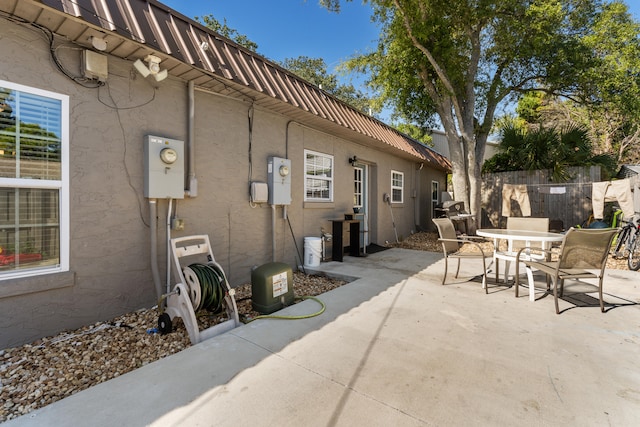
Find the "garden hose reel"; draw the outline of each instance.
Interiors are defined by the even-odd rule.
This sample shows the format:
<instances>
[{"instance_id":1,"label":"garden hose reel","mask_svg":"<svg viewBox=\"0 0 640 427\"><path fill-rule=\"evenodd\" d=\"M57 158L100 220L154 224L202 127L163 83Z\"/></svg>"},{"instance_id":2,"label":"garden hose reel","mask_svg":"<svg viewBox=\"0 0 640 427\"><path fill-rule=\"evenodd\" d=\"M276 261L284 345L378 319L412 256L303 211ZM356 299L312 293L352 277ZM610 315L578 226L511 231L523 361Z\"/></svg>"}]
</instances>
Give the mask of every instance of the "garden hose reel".
<instances>
[{"instance_id":1,"label":"garden hose reel","mask_svg":"<svg viewBox=\"0 0 640 427\"><path fill-rule=\"evenodd\" d=\"M229 285L222 267L216 262L212 252L208 235L196 235L170 239L171 253L174 263L174 273L176 284L171 292L163 297L166 305L158 320L158 328L161 333L169 333L172 328L172 319L178 317L182 319L187 330L192 344L198 343L212 337L228 331L240 325L237 307L234 296L235 292ZM213 311L225 310L228 320L201 331L197 323L196 312L204 307ZM159 307L162 311L162 303Z\"/></svg>"}]
</instances>

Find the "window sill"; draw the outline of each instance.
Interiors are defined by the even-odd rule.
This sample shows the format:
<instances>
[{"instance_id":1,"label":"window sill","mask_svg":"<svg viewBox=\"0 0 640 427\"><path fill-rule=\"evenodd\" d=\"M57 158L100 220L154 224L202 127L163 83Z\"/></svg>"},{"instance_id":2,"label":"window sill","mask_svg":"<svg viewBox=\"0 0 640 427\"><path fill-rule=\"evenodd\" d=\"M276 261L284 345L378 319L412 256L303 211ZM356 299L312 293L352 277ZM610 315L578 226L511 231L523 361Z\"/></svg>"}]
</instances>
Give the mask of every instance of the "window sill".
<instances>
[{"instance_id":1,"label":"window sill","mask_svg":"<svg viewBox=\"0 0 640 427\"><path fill-rule=\"evenodd\" d=\"M304 202L303 208L306 209L333 209L335 208L335 204L334 202L330 202L326 201L328 202Z\"/></svg>"},{"instance_id":2,"label":"window sill","mask_svg":"<svg viewBox=\"0 0 640 427\"><path fill-rule=\"evenodd\" d=\"M75 272L63 272L59 273L47 274L22 278L11 279L4 281L0 281L0 299L5 298L59 289L73 286L75 283Z\"/></svg>"}]
</instances>

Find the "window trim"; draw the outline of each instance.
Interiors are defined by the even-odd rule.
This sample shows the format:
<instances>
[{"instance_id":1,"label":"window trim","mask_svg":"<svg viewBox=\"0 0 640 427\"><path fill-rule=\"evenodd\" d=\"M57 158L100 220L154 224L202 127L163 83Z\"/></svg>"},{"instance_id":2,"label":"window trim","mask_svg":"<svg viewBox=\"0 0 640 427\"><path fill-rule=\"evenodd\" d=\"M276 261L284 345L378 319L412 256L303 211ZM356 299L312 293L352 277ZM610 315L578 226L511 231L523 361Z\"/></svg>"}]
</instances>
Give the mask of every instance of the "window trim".
<instances>
[{"instance_id":1,"label":"window trim","mask_svg":"<svg viewBox=\"0 0 640 427\"><path fill-rule=\"evenodd\" d=\"M335 163L334 156L330 154L323 153L311 150L305 149L304 152L304 202L308 202L331 203L334 201L334 185L335 167ZM327 198L307 197L307 179L312 177L307 175L307 154L311 154L316 156L323 157L330 159L331 163L331 177L327 178L314 178L324 180L329 182L329 197Z\"/></svg>"},{"instance_id":2,"label":"window trim","mask_svg":"<svg viewBox=\"0 0 640 427\"><path fill-rule=\"evenodd\" d=\"M436 214L435 210L439 203L440 194L439 181L435 180L432 180L431 183L432 194L431 197L431 218L436 218ZM434 195L434 191L435 193L435 198Z\"/></svg>"},{"instance_id":3,"label":"window trim","mask_svg":"<svg viewBox=\"0 0 640 427\"><path fill-rule=\"evenodd\" d=\"M391 203L401 204L404 203L404 172L397 171L395 170L391 170ZM401 186L394 185L394 175L399 175L401 179ZM394 190L400 190L400 200L395 199Z\"/></svg>"},{"instance_id":4,"label":"window trim","mask_svg":"<svg viewBox=\"0 0 640 427\"><path fill-rule=\"evenodd\" d=\"M365 172L363 166L353 166L354 174L354 208L363 209L365 201L364 196L364 176ZM356 173L360 174L359 175L358 179L356 179ZM360 203L357 203L358 197Z\"/></svg>"},{"instance_id":5,"label":"window trim","mask_svg":"<svg viewBox=\"0 0 640 427\"><path fill-rule=\"evenodd\" d=\"M0 79L0 87L33 95L54 99L60 101L61 113L61 133L60 137L61 145L61 180L50 180L15 178L6 178L0 177L0 186L4 187L15 188L57 189L59 193L59 225L60 263L54 266L20 270L0 273L0 281L69 271L70 233L70 188L69 178L70 174L69 155L69 127L70 121L69 96L62 94L6 81Z\"/></svg>"}]
</instances>

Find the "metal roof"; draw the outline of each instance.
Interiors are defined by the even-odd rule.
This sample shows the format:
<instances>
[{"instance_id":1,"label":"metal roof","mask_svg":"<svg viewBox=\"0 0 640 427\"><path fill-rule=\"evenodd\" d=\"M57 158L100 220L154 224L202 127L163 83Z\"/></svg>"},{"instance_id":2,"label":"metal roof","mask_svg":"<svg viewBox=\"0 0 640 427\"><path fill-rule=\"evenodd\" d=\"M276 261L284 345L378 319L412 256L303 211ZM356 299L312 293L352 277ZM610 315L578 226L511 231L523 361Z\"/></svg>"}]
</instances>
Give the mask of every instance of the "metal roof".
<instances>
[{"instance_id":1,"label":"metal roof","mask_svg":"<svg viewBox=\"0 0 640 427\"><path fill-rule=\"evenodd\" d=\"M90 36L104 38L108 44L105 53L133 61L152 53L162 59L162 68L166 68L170 75L192 82L198 87L225 95L247 99L262 107L285 115L307 126L365 145L369 145L418 161L423 161L438 169L450 171L451 165L448 159L378 120L359 111L265 58L216 33L155 0L0 0L0 10L47 28L56 34L90 49Z\"/></svg>"},{"instance_id":2,"label":"metal roof","mask_svg":"<svg viewBox=\"0 0 640 427\"><path fill-rule=\"evenodd\" d=\"M622 165L620 170L617 175L618 178L626 178L635 176L640 175L640 165L637 165L626 164Z\"/></svg>"}]
</instances>

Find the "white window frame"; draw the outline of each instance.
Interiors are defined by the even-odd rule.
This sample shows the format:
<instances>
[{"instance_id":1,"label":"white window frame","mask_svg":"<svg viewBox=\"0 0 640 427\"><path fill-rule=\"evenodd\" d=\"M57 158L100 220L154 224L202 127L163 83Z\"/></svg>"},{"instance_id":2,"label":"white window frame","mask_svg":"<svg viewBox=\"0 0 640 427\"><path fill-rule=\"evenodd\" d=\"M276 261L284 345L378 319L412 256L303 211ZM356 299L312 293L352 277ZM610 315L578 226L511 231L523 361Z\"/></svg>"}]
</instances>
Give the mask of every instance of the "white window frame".
<instances>
[{"instance_id":1,"label":"white window frame","mask_svg":"<svg viewBox=\"0 0 640 427\"><path fill-rule=\"evenodd\" d=\"M364 206L364 167L360 166L354 166L354 208L362 209Z\"/></svg>"},{"instance_id":2,"label":"white window frame","mask_svg":"<svg viewBox=\"0 0 640 427\"><path fill-rule=\"evenodd\" d=\"M333 186L334 184L335 168L334 156L328 154L304 149L304 201L313 202L333 202L334 193ZM331 167L331 177L326 177L315 175L307 175L313 165L307 164L307 158L308 154L320 157L330 161ZM329 183L329 197L307 197L309 179L321 180Z\"/></svg>"},{"instance_id":3,"label":"white window frame","mask_svg":"<svg viewBox=\"0 0 640 427\"><path fill-rule=\"evenodd\" d=\"M391 203L403 204L404 199L404 173L399 171L391 170ZM396 196L394 190L399 190L400 194L399 200ZM398 180L400 181L400 185L396 185Z\"/></svg>"},{"instance_id":4,"label":"white window frame","mask_svg":"<svg viewBox=\"0 0 640 427\"><path fill-rule=\"evenodd\" d=\"M42 267L31 269L25 269L14 271L0 272L0 281L4 280L69 271L69 246L70 234L69 219L70 215L69 210L70 201L69 196L69 96L2 80L0 80L0 87L43 97L59 100L61 107L61 180L10 178L0 177L0 187L35 189L49 189L58 190L59 198L59 227L60 263L54 266Z\"/></svg>"},{"instance_id":5,"label":"white window frame","mask_svg":"<svg viewBox=\"0 0 640 427\"><path fill-rule=\"evenodd\" d=\"M436 213L435 211L436 207L439 203L440 190L439 189L439 182L434 180L432 181L431 182L431 188L432 192L431 199L431 217L433 218L437 218Z\"/></svg>"}]
</instances>

